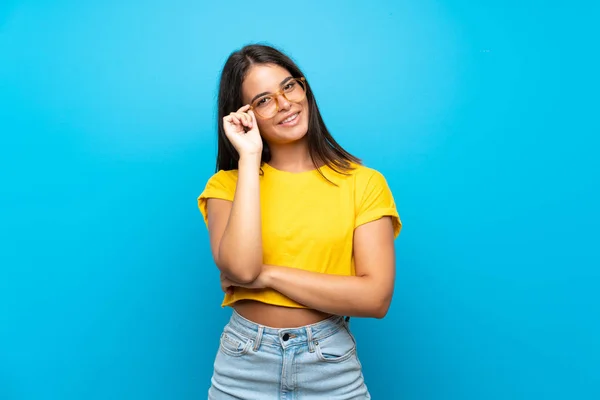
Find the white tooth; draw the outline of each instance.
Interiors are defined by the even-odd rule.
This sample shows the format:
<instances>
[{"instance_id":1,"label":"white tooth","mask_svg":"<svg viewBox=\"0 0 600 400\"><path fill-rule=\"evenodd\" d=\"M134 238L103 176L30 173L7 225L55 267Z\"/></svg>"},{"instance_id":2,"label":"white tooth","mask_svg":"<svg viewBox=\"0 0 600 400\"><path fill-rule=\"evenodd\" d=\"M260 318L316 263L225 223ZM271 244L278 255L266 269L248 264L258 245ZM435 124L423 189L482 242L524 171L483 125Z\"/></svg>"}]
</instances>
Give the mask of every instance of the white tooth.
<instances>
[{"instance_id":1,"label":"white tooth","mask_svg":"<svg viewBox=\"0 0 600 400\"><path fill-rule=\"evenodd\" d=\"M290 122L296 118L298 114L297 113L289 117L283 121L285 123Z\"/></svg>"}]
</instances>

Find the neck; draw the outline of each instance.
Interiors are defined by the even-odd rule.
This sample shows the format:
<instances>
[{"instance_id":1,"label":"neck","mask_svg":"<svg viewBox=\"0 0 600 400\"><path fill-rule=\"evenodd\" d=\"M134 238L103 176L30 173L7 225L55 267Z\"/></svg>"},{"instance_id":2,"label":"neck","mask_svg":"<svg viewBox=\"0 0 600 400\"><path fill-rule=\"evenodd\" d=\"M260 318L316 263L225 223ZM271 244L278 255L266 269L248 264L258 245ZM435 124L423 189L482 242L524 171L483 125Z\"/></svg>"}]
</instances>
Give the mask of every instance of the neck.
<instances>
[{"instance_id":1,"label":"neck","mask_svg":"<svg viewBox=\"0 0 600 400\"><path fill-rule=\"evenodd\" d=\"M271 159L268 164L279 170L290 172L302 172L316 169L310 157L307 140L304 137L303 139L292 143L282 144L270 144L269 147L271 154Z\"/></svg>"}]
</instances>

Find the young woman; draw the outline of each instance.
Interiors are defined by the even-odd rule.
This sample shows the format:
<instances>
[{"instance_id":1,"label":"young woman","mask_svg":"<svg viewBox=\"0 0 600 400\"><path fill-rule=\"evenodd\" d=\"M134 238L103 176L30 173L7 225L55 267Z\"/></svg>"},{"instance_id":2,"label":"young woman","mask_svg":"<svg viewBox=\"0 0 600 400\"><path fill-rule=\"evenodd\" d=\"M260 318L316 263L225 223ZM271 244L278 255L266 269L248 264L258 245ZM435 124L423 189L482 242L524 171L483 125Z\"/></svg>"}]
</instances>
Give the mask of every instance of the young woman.
<instances>
[{"instance_id":1,"label":"young woman","mask_svg":"<svg viewBox=\"0 0 600 400\"><path fill-rule=\"evenodd\" d=\"M349 316L383 318L386 314L393 294L395 270L394 240L400 232L401 224L391 192L382 174L361 164L360 160L345 151L332 137L324 124L308 80L290 58L274 48L260 45L249 45L230 55L221 74L218 104L218 148L217 171L209 180L198 200L200 210L208 227L212 254L221 274L221 285L225 295L222 305L233 307L232 317L222 333L208 399L268 400L273 399L370 399L357 355L355 341L348 324Z\"/></svg>"}]
</instances>

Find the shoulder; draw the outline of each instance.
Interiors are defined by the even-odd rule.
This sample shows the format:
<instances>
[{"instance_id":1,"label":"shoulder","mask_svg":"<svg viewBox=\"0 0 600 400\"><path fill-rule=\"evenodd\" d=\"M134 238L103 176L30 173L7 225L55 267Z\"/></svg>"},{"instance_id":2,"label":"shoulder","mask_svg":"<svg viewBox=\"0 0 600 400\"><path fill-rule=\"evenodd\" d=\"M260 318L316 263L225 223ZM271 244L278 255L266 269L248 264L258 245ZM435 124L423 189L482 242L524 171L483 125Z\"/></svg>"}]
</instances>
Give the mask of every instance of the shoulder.
<instances>
[{"instance_id":1,"label":"shoulder","mask_svg":"<svg viewBox=\"0 0 600 400\"><path fill-rule=\"evenodd\" d=\"M383 176L381 172L378 170L368 166L359 164L353 164L354 169L352 170L354 175L358 178L367 178L367 179L375 175L379 175Z\"/></svg>"},{"instance_id":2,"label":"shoulder","mask_svg":"<svg viewBox=\"0 0 600 400\"><path fill-rule=\"evenodd\" d=\"M206 223L208 224L208 208L207 210L208 199L213 198L233 201L233 199L237 182L238 172L237 170L226 171L224 170L220 170L209 178L203 191L197 199L198 201L198 206L203 216Z\"/></svg>"},{"instance_id":3,"label":"shoulder","mask_svg":"<svg viewBox=\"0 0 600 400\"><path fill-rule=\"evenodd\" d=\"M207 186L216 185L228 188L234 188L237 183L238 175L238 170L220 170L212 175L208 180Z\"/></svg>"},{"instance_id":4,"label":"shoulder","mask_svg":"<svg viewBox=\"0 0 600 400\"><path fill-rule=\"evenodd\" d=\"M365 204L377 201L383 201L390 204L394 203L392 191L390 186L386 178L382 172L374 168L363 165L354 165L354 168L351 174L352 178L352 183L354 187L355 198L358 204Z\"/></svg>"},{"instance_id":5,"label":"shoulder","mask_svg":"<svg viewBox=\"0 0 600 400\"><path fill-rule=\"evenodd\" d=\"M401 229L402 225L396 206L395 200L390 187L382 172L378 170L364 166L357 166L354 173L355 179L355 205L357 212L356 223L356 227L375 220L385 216L391 217L394 229L394 237L397 237Z\"/></svg>"},{"instance_id":6,"label":"shoulder","mask_svg":"<svg viewBox=\"0 0 600 400\"><path fill-rule=\"evenodd\" d=\"M232 200L237 183L238 175L238 170L231 170L229 171L221 170L212 175L208 180L203 191L199 197L199 200L212 197Z\"/></svg>"},{"instance_id":7,"label":"shoulder","mask_svg":"<svg viewBox=\"0 0 600 400\"><path fill-rule=\"evenodd\" d=\"M350 173L357 188L358 189L366 189L367 187L375 185L376 186L387 186L387 182L385 176L378 170L365 165L353 164L353 168Z\"/></svg>"}]
</instances>

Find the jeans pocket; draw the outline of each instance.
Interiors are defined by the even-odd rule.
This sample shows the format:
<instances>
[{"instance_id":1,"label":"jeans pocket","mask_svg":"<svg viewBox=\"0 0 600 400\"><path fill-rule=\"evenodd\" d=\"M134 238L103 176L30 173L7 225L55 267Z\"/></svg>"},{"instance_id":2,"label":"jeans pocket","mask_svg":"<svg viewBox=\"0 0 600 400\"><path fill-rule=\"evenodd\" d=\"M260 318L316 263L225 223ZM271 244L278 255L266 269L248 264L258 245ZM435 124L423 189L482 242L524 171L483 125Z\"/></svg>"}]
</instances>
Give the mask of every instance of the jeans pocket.
<instances>
[{"instance_id":1,"label":"jeans pocket","mask_svg":"<svg viewBox=\"0 0 600 400\"><path fill-rule=\"evenodd\" d=\"M252 344L252 340L244 337L238 334L234 331L226 328L222 334L220 340L220 350L224 353L230 356L237 357L241 356L247 353Z\"/></svg>"},{"instance_id":2,"label":"jeans pocket","mask_svg":"<svg viewBox=\"0 0 600 400\"><path fill-rule=\"evenodd\" d=\"M346 327L341 327L337 332L326 338L316 341L315 342L315 351L320 361L332 363L338 363L349 359L355 355L356 351L356 343L351 333L347 329Z\"/></svg>"}]
</instances>

